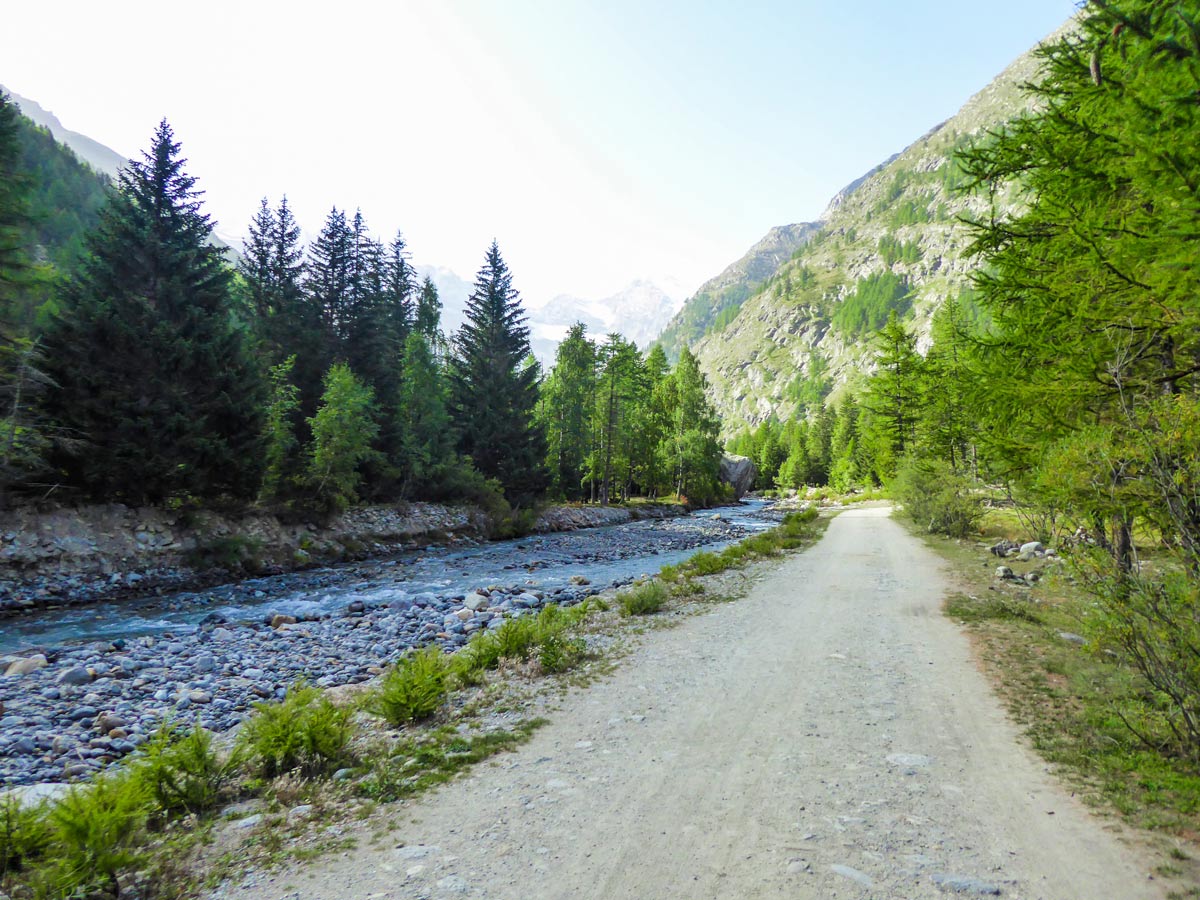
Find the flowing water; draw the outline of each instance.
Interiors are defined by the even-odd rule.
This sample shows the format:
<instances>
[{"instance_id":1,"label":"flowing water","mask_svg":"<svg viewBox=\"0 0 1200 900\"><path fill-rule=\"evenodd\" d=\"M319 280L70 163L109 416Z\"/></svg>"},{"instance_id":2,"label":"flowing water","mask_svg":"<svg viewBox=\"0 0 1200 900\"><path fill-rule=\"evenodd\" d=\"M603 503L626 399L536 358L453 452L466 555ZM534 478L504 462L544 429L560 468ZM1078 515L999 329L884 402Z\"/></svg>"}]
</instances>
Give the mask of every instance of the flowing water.
<instances>
[{"instance_id":1,"label":"flowing water","mask_svg":"<svg viewBox=\"0 0 1200 900\"><path fill-rule=\"evenodd\" d=\"M207 589L132 600L101 601L84 605L37 609L0 620L0 654L35 647L51 647L72 641L125 639L167 633L186 635L215 613L229 622L256 621L277 613L310 618L338 614L356 600L372 606L419 594L452 597L489 584L516 585L543 592L570 591L573 577L589 581L588 593L625 582L669 564L676 564L700 549L714 550L775 524L766 503L752 499L732 507L697 512L684 516L460 547L431 548L368 561L242 581Z\"/></svg>"}]
</instances>

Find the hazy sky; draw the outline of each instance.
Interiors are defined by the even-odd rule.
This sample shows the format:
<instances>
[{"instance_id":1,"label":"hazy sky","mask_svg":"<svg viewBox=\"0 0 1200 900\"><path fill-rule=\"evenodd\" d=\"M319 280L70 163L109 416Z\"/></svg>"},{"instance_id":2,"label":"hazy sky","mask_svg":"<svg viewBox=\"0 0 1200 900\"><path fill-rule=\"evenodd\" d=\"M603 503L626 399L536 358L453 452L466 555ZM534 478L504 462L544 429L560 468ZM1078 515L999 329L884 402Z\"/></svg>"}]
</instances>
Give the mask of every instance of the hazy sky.
<instances>
[{"instance_id":1,"label":"hazy sky","mask_svg":"<svg viewBox=\"0 0 1200 900\"><path fill-rule=\"evenodd\" d=\"M470 280L493 236L497 239L529 305L537 307L557 293L602 297L637 277L674 278L689 290L730 263L773 225L814 219L837 190L954 113L967 98L1075 11L1074 0L915 0L682 2L675 0L421 0L310 2L69 2L42 0L6 8L0 32L0 82L54 112L64 124L130 156L145 148L159 119L168 117L223 233L241 235L261 196L287 195L307 231L315 234L330 207L359 208L378 237L403 229L416 262L445 265Z\"/></svg>"}]
</instances>

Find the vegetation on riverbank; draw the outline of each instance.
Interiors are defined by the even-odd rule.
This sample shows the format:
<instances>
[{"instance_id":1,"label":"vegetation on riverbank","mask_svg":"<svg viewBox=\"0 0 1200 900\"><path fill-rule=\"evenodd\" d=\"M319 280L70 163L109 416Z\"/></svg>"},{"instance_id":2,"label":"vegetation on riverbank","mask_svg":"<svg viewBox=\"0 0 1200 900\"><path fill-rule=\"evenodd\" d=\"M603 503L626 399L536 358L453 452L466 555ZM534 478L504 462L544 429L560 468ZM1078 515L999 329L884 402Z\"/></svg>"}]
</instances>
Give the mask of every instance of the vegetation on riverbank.
<instances>
[{"instance_id":1,"label":"vegetation on riverbank","mask_svg":"<svg viewBox=\"0 0 1200 900\"><path fill-rule=\"evenodd\" d=\"M243 865L270 865L346 845L331 837L304 839L311 817L343 819L371 815L375 804L398 800L450 779L474 763L524 743L544 720L525 714L524 686L578 670L601 672L609 663L602 648L619 639L627 620L601 598L567 608L552 607L506 620L499 628L480 632L465 648L450 656L432 648L414 651L365 690L325 692L298 683L283 702L261 704L231 743L200 729L166 725L143 753L91 782L74 785L64 800L22 809L11 796L0 801L0 889L16 900L66 897L83 890L116 896L137 878L142 897L165 898L192 896L199 879L223 876ZM615 596L615 607L625 607L627 597L652 592L659 596L658 612L679 612L705 595L704 576L813 542L825 522L811 509L789 515L781 525L709 556L722 565L687 562ZM260 818L228 821L221 816L232 804ZM229 845L215 867L198 862L215 848Z\"/></svg>"}]
</instances>

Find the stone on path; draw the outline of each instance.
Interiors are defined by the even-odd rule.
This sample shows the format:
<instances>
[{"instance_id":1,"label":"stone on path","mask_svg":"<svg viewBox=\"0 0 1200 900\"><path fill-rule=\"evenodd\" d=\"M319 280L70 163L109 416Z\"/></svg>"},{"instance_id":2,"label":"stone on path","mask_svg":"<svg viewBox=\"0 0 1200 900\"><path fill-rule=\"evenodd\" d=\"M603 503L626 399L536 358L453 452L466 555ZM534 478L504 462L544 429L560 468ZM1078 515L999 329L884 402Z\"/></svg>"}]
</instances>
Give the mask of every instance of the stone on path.
<instances>
[{"instance_id":1,"label":"stone on path","mask_svg":"<svg viewBox=\"0 0 1200 900\"><path fill-rule=\"evenodd\" d=\"M839 864L835 864L830 867L833 872L846 878L854 881L865 887L869 888L873 886L873 880L866 874L858 870L848 866Z\"/></svg>"}]
</instances>

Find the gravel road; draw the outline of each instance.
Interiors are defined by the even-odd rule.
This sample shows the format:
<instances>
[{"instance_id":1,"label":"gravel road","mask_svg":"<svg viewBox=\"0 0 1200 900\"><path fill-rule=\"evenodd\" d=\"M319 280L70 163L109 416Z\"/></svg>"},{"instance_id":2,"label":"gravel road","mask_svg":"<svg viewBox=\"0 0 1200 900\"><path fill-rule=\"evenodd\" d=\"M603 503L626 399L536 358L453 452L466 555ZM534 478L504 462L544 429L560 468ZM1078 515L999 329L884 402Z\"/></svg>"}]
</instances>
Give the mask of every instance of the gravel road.
<instances>
[{"instance_id":1,"label":"gravel road","mask_svg":"<svg viewBox=\"0 0 1200 900\"><path fill-rule=\"evenodd\" d=\"M1150 863L1068 795L1022 741L972 662L967 639L938 612L946 587L938 559L877 508L839 515L817 546L768 572L742 601L714 607L674 628L650 633L613 676L573 696L529 744L399 812L400 827L381 846L364 834L358 849L271 876L257 875L217 891L216 897L321 900L445 897L500 898L931 898L952 895L1021 898L1163 898L1162 883L1149 878Z\"/></svg>"}]
</instances>

